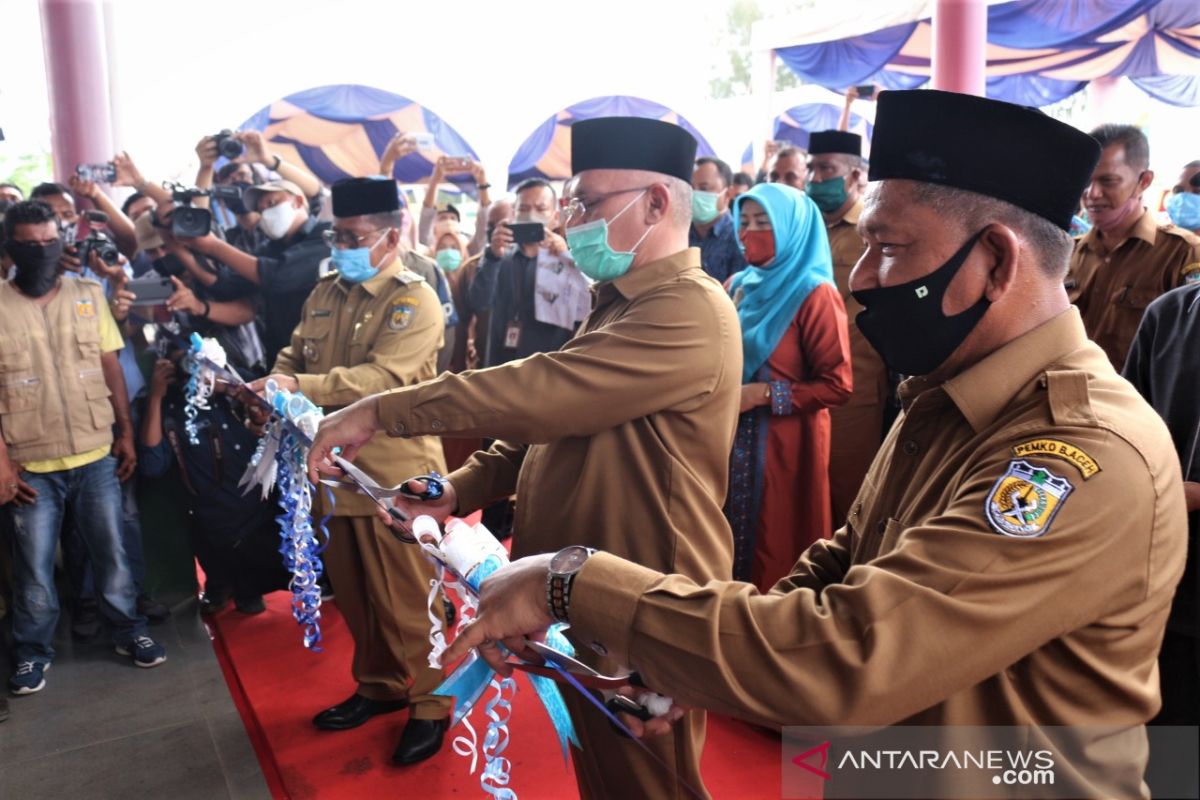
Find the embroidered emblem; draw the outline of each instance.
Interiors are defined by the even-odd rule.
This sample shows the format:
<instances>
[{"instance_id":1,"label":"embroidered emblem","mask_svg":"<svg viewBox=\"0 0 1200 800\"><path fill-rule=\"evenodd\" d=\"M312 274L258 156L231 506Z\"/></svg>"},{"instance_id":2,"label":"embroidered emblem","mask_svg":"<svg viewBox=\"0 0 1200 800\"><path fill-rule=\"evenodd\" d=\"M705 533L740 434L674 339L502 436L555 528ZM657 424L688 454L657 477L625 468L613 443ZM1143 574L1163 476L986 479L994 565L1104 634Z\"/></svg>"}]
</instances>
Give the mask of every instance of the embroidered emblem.
<instances>
[{"instance_id":1,"label":"embroidered emblem","mask_svg":"<svg viewBox=\"0 0 1200 800\"><path fill-rule=\"evenodd\" d=\"M1046 468L1034 466L1023 460L1019 459L1009 462L1006 472L998 479L985 503L985 511L989 524L998 532L1007 536L1022 538L1038 538L1048 531L1053 520L1074 487L1067 479L1056 475Z\"/></svg>"},{"instance_id":2,"label":"embroidered emblem","mask_svg":"<svg viewBox=\"0 0 1200 800\"><path fill-rule=\"evenodd\" d=\"M96 315L96 309L94 304L90 298L84 298L76 301L76 312L78 317L83 318L94 318Z\"/></svg>"},{"instance_id":3,"label":"embroidered emblem","mask_svg":"<svg viewBox=\"0 0 1200 800\"><path fill-rule=\"evenodd\" d=\"M411 325L419 303L416 298L404 297L391 307L389 312L388 325L389 329L395 331L403 331Z\"/></svg>"},{"instance_id":4,"label":"embroidered emblem","mask_svg":"<svg viewBox=\"0 0 1200 800\"><path fill-rule=\"evenodd\" d=\"M1038 439L1023 442L1013 447L1013 455L1017 457L1040 456L1049 456L1063 459L1069 462L1078 469L1085 481L1101 471L1097 461L1080 448L1062 441L1053 439Z\"/></svg>"}]
</instances>

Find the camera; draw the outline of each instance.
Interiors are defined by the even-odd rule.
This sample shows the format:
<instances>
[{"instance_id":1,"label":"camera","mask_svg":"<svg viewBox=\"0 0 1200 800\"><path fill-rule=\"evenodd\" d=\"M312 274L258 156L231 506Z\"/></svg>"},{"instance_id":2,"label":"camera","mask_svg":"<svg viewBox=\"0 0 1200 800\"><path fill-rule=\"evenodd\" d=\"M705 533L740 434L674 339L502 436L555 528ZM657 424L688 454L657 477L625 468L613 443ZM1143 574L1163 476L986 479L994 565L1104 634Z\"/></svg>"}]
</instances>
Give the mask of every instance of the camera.
<instances>
[{"instance_id":1,"label":"camera","mask_svg":"<svg viewBox=\"0 0 1200 800\"><path fill-rule=\"evenodd\" d=\"M111 266L117 264L120 258L119 250L110 237L102 231L95 229L91 229L86 238L75 242L76 252L81 264L85 268L89 266L91 252L95 252L102 262Z\"/></svg>"},{"instance_id":2,"label":"camera","mask_svg":"<svg viewBox=\"0 0 1200 800\"><path fill-rule=\"evenodd\" d=\"M195 207L191 205L195 198L209 196L211 192L195 188L182 187L176 184L171 186L172 196L176 206L172 214L171 229L173 235L182 238L197 238L205 236L211 231L212 215L209 209Z\"/></svg>"},{"instance_id":3,"label":"camera","mask_svg":"<svg viewBox=\"0 0 1200 800\"><path fill-rule=\"evenodd\" d=\"M228 129L224 129L213 136L219 155L231 160L240 157L245 151L245 147L243 143L234 137L234 133Z\"/></svg>"}]
</instances>

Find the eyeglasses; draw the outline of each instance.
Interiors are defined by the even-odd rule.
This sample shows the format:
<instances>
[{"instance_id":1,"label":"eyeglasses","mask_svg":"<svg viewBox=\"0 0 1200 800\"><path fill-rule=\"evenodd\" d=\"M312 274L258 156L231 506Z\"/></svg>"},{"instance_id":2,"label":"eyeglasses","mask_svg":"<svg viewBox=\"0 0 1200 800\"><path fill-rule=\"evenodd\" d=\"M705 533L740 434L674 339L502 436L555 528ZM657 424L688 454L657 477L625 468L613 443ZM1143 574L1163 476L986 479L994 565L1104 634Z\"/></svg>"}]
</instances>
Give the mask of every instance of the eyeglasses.
<instances>
[{"instance_id":1,"label":"eyeglasses","mask_svg":"<svg viewBox=\"0 0 1200 800\"><path fill-rule=\"evenodd\" d=\"M386 235L392 228L387 228L380 231L376 231L360 236L348 230L327 230L322 233L322 238L325 243L332 247L343 246L349 248L358 248L364 246L364 242L371 236L377 234Z\"/></svg>"},{"instance_id":2,"label":"eyeglasses","mask_svg":"<svg viewBox=\"0 0 1200 800\"><path fill-rule=\"evenodd\" d=\"M598 206L607 199L623 194L641 191L646 191L652 186L647 186L624 189L597 195L586 200L580 197L564 198L560 201L560 210L564 227L569 225L572 221L582 219L590 213L595 211Z\"/></svg>"}]
</instances>

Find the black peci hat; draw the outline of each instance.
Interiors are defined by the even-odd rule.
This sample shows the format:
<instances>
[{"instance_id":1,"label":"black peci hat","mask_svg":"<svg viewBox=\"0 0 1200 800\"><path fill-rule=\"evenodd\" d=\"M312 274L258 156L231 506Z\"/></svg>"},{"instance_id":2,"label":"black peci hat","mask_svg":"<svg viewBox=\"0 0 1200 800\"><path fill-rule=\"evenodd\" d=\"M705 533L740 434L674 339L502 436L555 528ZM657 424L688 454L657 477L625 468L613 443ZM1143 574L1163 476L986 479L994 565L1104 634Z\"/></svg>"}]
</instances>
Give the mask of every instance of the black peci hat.
<instances>
[{"instance_id":1,"label":"black peci hat","mask_svg":"<svg viewBox=\"0 0 1200 800\"><path fill-rule=\"evenodd\" d=\"M836 130L826 130L810 133L808 153L814 155L830 153L845 154L862 157L862 138L859 134Z\"/></svg>"},{"instance_id":2,"label":"black peci hat","mask_svg":"<svg viewBox=\"0 0 1200 800\"><path fill-rule=\"evenodd\" d=\"M694 169L697 141L687 130L678 125L651 119L632 117L603 117L576 122L572 126L571 149L573 174L594 169L644 170L673 176L690 183Z\"/></svg>"},{"instance_id":3,"label":"black peci hat","mask_svg":"<svg viewBox=\"0 0 1200 800\"><path fill-rule=\"evenodd\" d=\"M387 178L378 178L362 177L343 179L336 182L331 186L333 216L341 218L396 211L400 208L399 193L395 182Z\"/></svg>"},{"instance_id":4,"label":"black peci hat","mask_svg":"<svg viewBox=\"0 0 1200 800\"><path fill-rule=\"evenodd\" d=\"M872 141L869 180L907 179L967 190L1005 201L1045 218L1067 231L1100 156L1100 144L1090 136L1035 109L965 94L933 90L884 91L880 93Z\"/></svg>"}]
</instances>

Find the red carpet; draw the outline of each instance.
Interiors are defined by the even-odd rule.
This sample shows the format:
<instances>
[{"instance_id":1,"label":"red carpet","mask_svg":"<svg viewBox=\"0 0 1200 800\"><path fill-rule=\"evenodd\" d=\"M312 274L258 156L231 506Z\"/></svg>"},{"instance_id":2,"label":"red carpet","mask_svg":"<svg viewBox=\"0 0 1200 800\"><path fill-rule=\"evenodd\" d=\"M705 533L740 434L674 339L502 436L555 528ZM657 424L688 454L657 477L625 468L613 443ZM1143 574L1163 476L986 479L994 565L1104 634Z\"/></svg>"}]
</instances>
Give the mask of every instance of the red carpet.
<instances>
[{"instance_id":1,"label":"red carpet","mask_svg":"<svg viewBox=\"0 0 1200 800\"><path fill-rule=\"evenodd\" d=\"M453 753L449 739L438 756L405 770L390 766L389 760L408 712L379 716L357 730L321 733L309 723L313 714L348 697L356 689L348 671L353 645L335 602L322 605L323 653L309 653L301 645L301 630L291 618L287 592L267 596L268 612L249 618L228 609L209 621L216 651L274 797L295 800L389 797L446 798L487 798L475 776L468 773L470 761ZM703 767L706 784L715 798L776 798L780 791L780 745L777 737L729 719L710 717ZM560 758L552 726L527 681L521 676L510 725L511 742L505 754L512 760L511 787L524 800L561 800L578 797L572 771Z\"/></svg>"}]
</instances>

